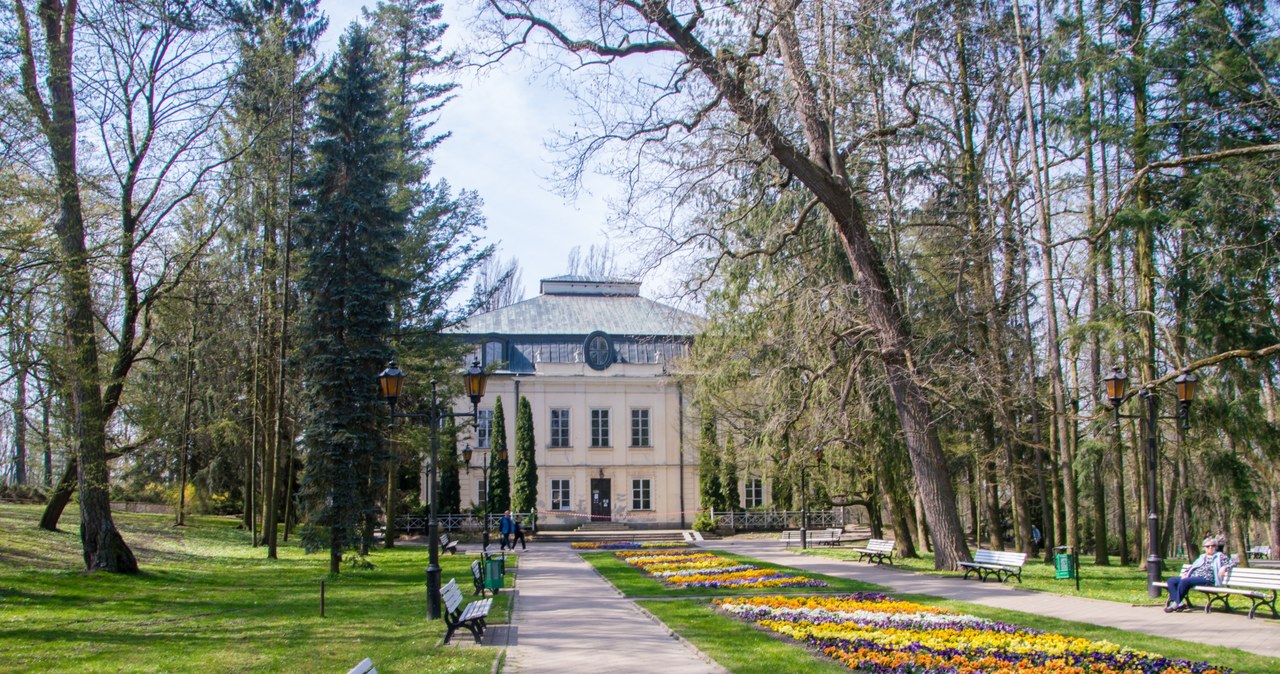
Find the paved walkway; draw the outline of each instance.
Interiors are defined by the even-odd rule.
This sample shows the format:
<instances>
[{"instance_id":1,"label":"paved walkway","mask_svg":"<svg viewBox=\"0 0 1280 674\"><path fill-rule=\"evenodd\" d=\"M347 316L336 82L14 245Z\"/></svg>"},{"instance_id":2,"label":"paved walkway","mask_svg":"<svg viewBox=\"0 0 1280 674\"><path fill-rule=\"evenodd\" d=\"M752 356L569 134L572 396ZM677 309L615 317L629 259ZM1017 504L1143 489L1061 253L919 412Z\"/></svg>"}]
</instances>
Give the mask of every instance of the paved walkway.
<instances>
[{"instance_id":1,"label":"paved walkway","mask_svg":"<svg viewBox=\"0 0 1280 674\"><path fill-rule=\"evenodd\" d=\"M484 645L507 647L503 671L523 674L548 673L595 674L602 671L665 671L685 673L726 672L622 596L564 543L535 543L521 553L516 586L505 590L516 597L512 625L493 625L485 634ZM1199 643L1238 648L1252 653L1280 658L1280 621L1270 618L1250 620L1244 615L1216 613L1210 616L1197 612L1166 614L1156 606L1139 606L1020 590L1014 586L909 572L887 567L798 554L773 541L707 541L700 547L725 550L800 569L882 585L902 593L924 594ZM463 647L471 643L464 633L457 641Z\"/></svg>"},{"instance_id":2,"label":"paved walkway","mask_svg":"<svg viewBox=\"0 0 1280 674\"><path fill-rule=\"evenodd\" d=\"M889 587L896 592L929 595L1001 608L1199 643L1236 648L1256 654L1280 658L1280 621L1269 617L1250 620L1246 614L1216 612L1207 616L1199 611L1165 614L1161 605L1135 605L1020 590L1016 586L989 582L965 581L958 575L954 577L907 572L885 566L843 561L784 550L779 544L766 541L727 542L723 541L707 541L701 547L723 549L766 561L833 576L856 579Z\"/></svg>"},{"instance_id":3,"label":"paved walkway","mask_svg":"<svg viewBox=\"0 0 1280 674\"><path fill-rule=\"evenodd\" d=\"M722 667L704 660L699 652L670 634L669 630L649 617L632 602L623 598L566 544L531 544L528 552L520 553L512 627L493 626L486 634L485 643L509 646L502 672L532 673L673 672L696 674L726 672Z\"/></svg>"}]
</instances>

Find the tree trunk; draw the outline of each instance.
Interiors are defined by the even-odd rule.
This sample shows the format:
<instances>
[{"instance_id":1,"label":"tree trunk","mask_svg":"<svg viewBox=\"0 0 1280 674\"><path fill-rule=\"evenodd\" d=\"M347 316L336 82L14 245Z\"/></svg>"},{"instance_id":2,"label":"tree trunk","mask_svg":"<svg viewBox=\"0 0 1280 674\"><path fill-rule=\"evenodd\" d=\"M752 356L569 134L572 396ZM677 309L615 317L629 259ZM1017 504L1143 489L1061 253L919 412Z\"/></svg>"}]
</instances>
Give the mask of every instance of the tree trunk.
<instances>
[{"instance_id":1,"label":"tree trunk","mask_svg":"<svg viewBox=\"0 0 1280 674\"><path fill-rule=\"evenodd\" d=\"M113 523L108 496L109 476L106 460L106 428L110 412L103 398L91 275L89 267L77 165L77 121L71 69L77 2L70 0L63 5L43 1L39 10L48 70L45 80L48 105L39 87L28 18L23 0L15 0L24 94L50 147L59 199L59 210L54 226L61 253L58 266L61 278L68 370L63 372L78 460L83 558L88 570L127 573L138 572L136 560Z\"/></svg>"},{"instance_id":2,"label":"tree trunk","mask_svg":"<svg viewBox=\"0 0 1280 674\"><path fill-rule=\"evenodd\" d=\"M58 531L57 525L76 488L78 471L78 459L73 456L68 461L67 466L50 496L38 527L50 531Z\"/></svg>"}]
</instances>

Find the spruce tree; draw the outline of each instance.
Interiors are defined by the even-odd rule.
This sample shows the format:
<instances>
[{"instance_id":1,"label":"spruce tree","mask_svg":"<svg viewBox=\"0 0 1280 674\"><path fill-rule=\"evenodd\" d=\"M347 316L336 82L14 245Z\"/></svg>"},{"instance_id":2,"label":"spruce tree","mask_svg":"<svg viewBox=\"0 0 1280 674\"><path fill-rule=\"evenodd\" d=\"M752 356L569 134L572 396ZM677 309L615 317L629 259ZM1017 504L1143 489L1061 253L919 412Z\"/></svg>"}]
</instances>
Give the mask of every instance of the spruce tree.
<instances>
[{"instance_id":1,"label":"spruce tree","mask_svg":"<svg viewBox=\"0 0 1280 674\"><path fill-rule=\"evenodd\" d=\"M505 427L505 419L501 396L495 402L491 435L491 449L488 456L490 468L486 513L502 513L510 508L510 484L507 458L498 459L499 454L505 454L508 448Z\"/></svg>"},{"instance_id":2,"label":"spruce tree","mask_svg":"<svg viewBox=\"0 0 1280 674\"><path fill-rule=\"evenodd\" d=\"M527 398L521 395L518 403L515 442L515 475L512 500L513 509L518 512L533 512L536 508L538 491L537 490L538 481L535 448L533 420L531 406Z\"/></svg>"},{"instance_id":3,"label":"spruce tree","mask_svg":"<svg viewBox=\"0 0 1280 674\"><path fill-rule=\"evenodd\" d=\"M359 548L362 527L377 513L376 499L385 481L384 463L388 456L374 378L391 355L386 339L392 327L391 308L403 289L391 273L400 262L398 250L404 236L405 214L392 206L390 195L397 178L383 75L373 57L373 44L364 29L354 23L340 41L339 53L320 94L310 164L303 178L298 243L302 266L299 289L303 301L298 348L305 389L303 444L307 454L298 497L305 521L302 538L307 551L330 550L330 573L339 573L343 552Z\"/></svg>"}]
</instances>

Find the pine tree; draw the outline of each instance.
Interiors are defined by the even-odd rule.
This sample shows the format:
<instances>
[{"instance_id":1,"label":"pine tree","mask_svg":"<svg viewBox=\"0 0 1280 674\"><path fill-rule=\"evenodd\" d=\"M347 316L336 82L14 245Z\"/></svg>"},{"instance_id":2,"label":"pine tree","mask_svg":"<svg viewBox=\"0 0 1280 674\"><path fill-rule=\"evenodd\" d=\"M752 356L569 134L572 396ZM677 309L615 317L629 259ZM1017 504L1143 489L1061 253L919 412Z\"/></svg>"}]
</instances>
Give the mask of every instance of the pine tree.
<instances>
[{"instance_id":1,"label":"pine tree","mask_svg":"<svg viewBox=\"0 0 1280 674\"><path fill-rule=\"evenodd\" d=\"M720 469L721 507L727 510L741 510L741 503L739 497L738 467L736 459L736 453L733 447L727 443L723 450Z\"/></svg>"},{"instance_id":2,"label":"pine tree","mask_svg":"<svg viewBox=\"0 0 1280 674\"><path fill-rule=\"evenodd\" d=\"M505 417L502 405L502 400L499 396L495 401L491 437L491 450L488 455L490 466L486 513L502 513L509 509L511 504L508 458L498 459L498 454L506 455L508 448L505 427Z\"/></svg>"},{"instance_id":3,"label":"pine tree","mask_svg":"<svg viewBox=\"0 0 1280 674\"><path fill-rule=\"evenodd\" d=\"M375 394L375 375L391 355L386 339L391 329L391 307L403 289L390 273L400 261L397 251L404 236L404 214L390 204L391 189L397 180L383 75L373 57L373 44L363 27L352 25L341 39L338 57L320 94L311 163L302 181L304 195L299 225L298 250L303 259L299 288L303 303L298 345L305 386L303 443L307 454L299 496L306 522L302 538L307 551L330 549L330 573L339 573L343 552L359 548L362 527L376 514L376 498L385 479L383 465L388 455Z\"/></svg>"},{"instance_id":4,"label":"pine tree","mask_svg":"<svg viewBox=\"0 0 1280 674\"><path fill-rule=\"evenodd\" d=\"M527 398L521 395L518 404L515 443L515 460L516 470L513 488L512 506L514 510L521 513L535 511L537 502L537 486L538 482L533 421L531 406Z\"/></svg>"}]
</instances>

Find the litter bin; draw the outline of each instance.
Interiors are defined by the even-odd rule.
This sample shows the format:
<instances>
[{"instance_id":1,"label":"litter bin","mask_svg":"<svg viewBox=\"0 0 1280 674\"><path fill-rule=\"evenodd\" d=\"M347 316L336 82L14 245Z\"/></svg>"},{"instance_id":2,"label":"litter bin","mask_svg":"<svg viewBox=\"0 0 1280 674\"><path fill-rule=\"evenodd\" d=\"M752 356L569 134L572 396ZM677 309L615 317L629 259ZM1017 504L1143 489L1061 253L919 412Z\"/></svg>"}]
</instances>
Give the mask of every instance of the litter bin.
<instances>
[{"instance_id":1,"label":"litter bin","mask_svg":"<svg viewBox=\"0 0 1280 674\"><path fill-rule=\"evenodd\" d=\"M488 555L485 560L484 584L486 589L495 591L504 587L505 561L504 556Z\"/></svg>"},{"instance_id":2,"label":"litter bin","mask_svg":"<svg viewBox=\"0 0 1280 674\"><path fill-rule=\"evenodd\" d=\"M1076 577L1076 571L1071 546L1054 547L1055 553L1055 579L1070 579Z\"/></svg>"}]
</instances>

